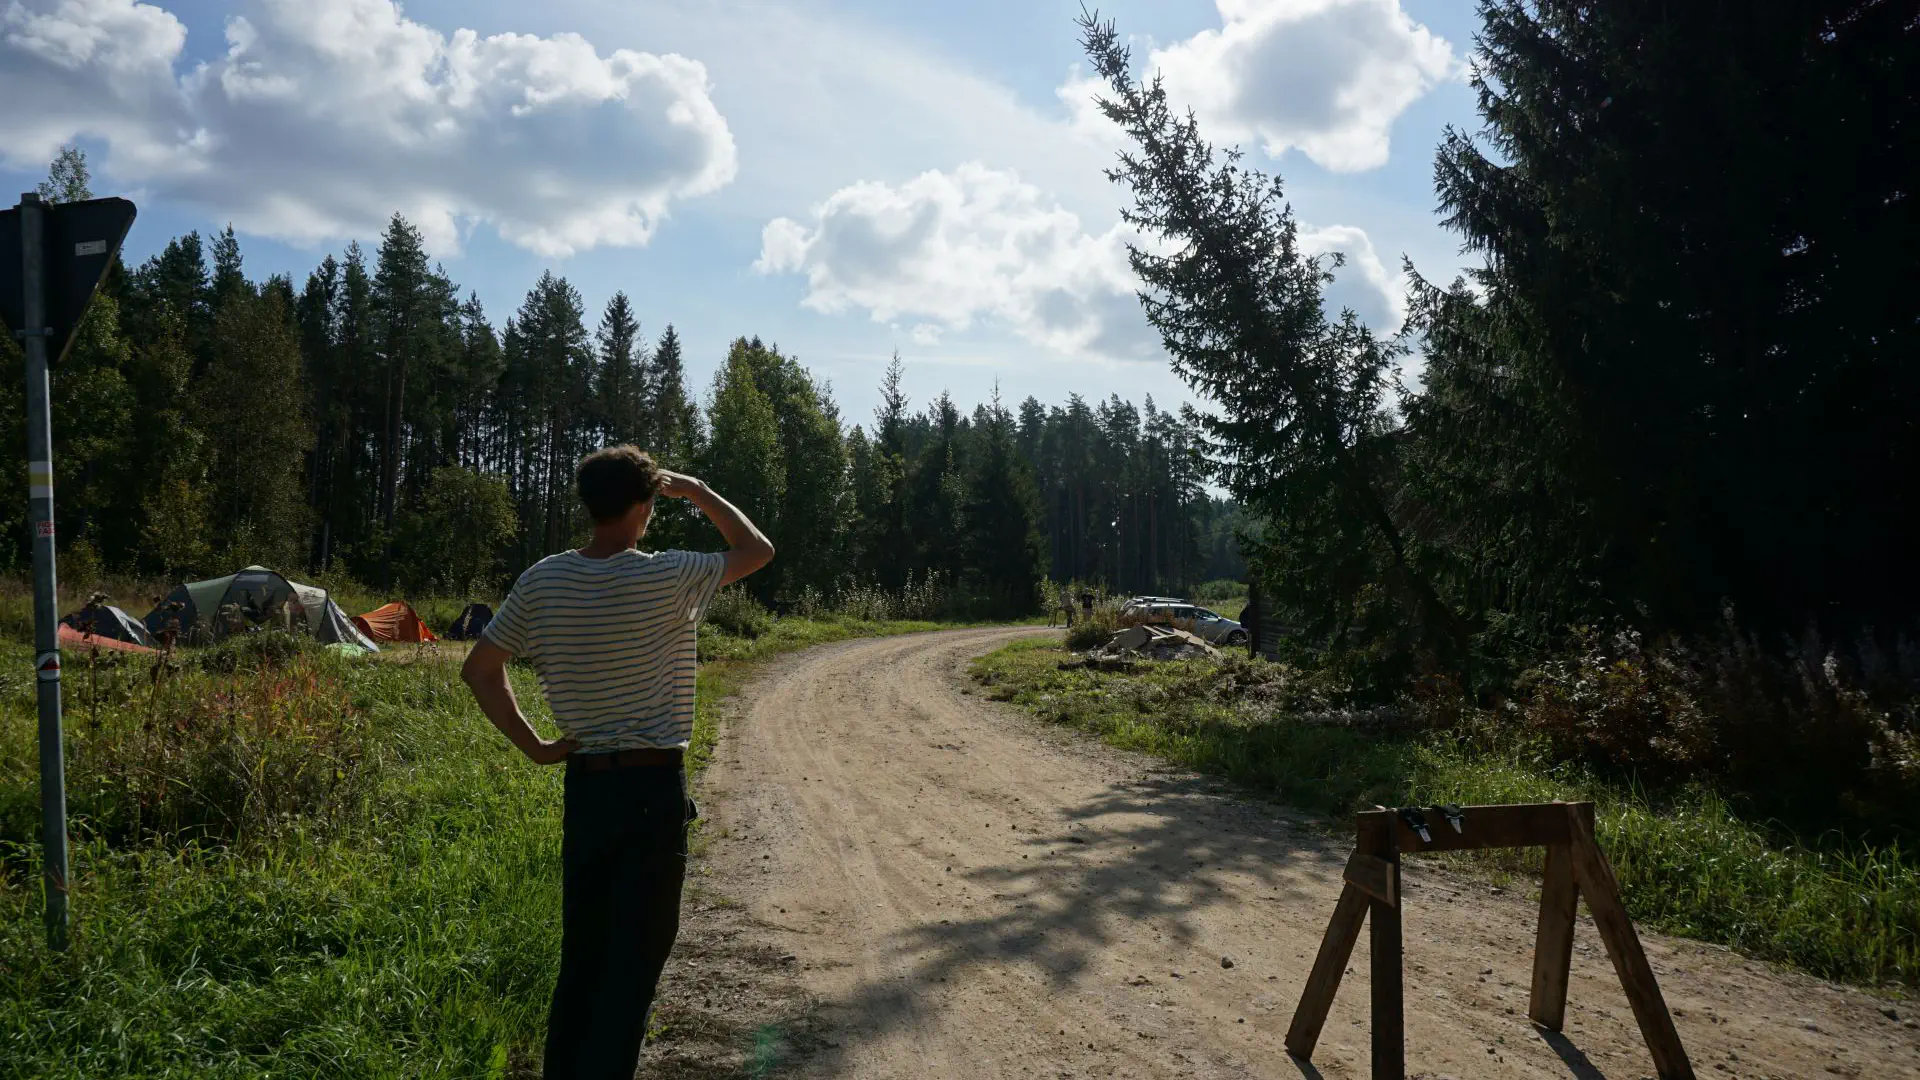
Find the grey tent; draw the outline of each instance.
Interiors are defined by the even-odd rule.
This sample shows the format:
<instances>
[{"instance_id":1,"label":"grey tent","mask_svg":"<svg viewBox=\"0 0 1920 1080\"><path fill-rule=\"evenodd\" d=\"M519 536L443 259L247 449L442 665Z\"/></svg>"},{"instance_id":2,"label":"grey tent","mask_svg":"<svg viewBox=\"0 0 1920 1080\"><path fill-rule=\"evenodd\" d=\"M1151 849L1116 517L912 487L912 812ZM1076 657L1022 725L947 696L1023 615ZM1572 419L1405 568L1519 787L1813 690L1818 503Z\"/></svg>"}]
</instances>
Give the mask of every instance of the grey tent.
<instances>
[{"instance_id":1,"label":"grey tent","mask_svg":"<svg viewBox=\"0 0 1920 1080\"><path fill-rule=\"evenodd\" d=\"M274 628L307 633L323 643L345 642L377 652L378 646L362 634L323 589L292 582L275 571L252 565L232 575L180 585L145 618L146 630L157 638L176 620L181 641L192 645L216 641L237 630Z\"/></svg>"},{"instance_id":2,"label":"grey tent","mask_svg":"<svg viewBox=\"0 0 1920 1080\"><path fill-rule=\"evenodd\" d=\"M481 603L470 603L451 624L443 636L450 640L472 640L477 639L493 617L493 611L488 605Z\"/></svg>"},{"instance_id":3,"label":"grey tent","mask_svg":"<svg viewBox=\"0 0 1920 1080\"><path fill-rule=\"evenodd\" d=\"M63 618L62 624L84 634L151 647L156 644L144 624L116 606L104 604L89 604Z\"/></svg>"}]
</instances>

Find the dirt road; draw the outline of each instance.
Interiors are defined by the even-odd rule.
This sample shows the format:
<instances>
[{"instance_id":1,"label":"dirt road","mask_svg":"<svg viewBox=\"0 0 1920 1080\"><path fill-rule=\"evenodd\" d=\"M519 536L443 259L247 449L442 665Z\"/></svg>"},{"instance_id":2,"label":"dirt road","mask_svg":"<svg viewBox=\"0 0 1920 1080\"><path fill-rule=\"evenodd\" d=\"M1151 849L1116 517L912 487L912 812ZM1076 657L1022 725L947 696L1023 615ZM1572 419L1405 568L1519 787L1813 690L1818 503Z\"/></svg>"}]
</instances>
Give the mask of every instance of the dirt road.
<instances>
[{"instance_id":1,"label":"dirt road","mask_svg":"<svg viewBox=\"0 0 1920 1080\"><path fill-rule=\"evenodd\" d=\"M1281 1040L1337 892L1344 846L1272 807L1235 798L1220 784L1093 744L965 692L963 663L1025 631L982 630L854 642L810 651L780 664L749 689L708 774L709 885L736 902L775 948L789 953L826 1026L825 1042L796 1067L799 1075L829 1077L1343 1077L1367 1075L1367 939L1362 936L1312 1067L1291 1062ZM1525 1019L1534 908L1524 886L1504 892L1409 861L1404 922L1409 1075L1435 1077L1646 1077L1653 1068L1590 921L1578 930L1566 1036L1542 1037ZM1721 950L1647 934L1646 947L1699 1075L1754 1077L1920 1077L1920 1010L1758 965Z\"/></svg>"}]
</instances>

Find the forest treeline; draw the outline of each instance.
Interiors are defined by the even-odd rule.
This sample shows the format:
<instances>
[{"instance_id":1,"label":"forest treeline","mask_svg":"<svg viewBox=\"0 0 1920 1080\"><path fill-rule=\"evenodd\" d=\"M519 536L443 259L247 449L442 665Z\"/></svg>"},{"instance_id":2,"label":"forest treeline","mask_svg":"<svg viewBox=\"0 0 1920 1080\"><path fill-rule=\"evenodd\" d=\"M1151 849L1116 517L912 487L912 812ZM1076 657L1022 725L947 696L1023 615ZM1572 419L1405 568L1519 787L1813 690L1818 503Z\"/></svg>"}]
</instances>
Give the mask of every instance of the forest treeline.
<instances>
[{"instance_id":1,"label":"forest treeline","mask_svg":"<svg viewBox=\"0 0 1920 1080\"><path fill-rule=\"evenodd\" d=\"M1123 401L982 402L967 410L943 393L917 409L904 392L898 355L885 371L882 403L869 425L846 423L829 388L794 357L754 337L737 338L698 398L675 327L644 335L631 299L617 292L594 319L569 281L546 272L500 327L431 260L418 230L396 214L373 253L353 243L296 283L285 276L249 279L235 233L178 236L145 262L113 271L52 382L62 580L81 582L104 570L181 579L257 563L315 574L340 573L399 593L490 596L532 561L579 540L587 524L571 490L573 463L598 446L631 442L708 479L774 536L783 557L752 585L767 602L862 584L892 589L934 578L955 610L981 614L1033 611L1043 578L1101 580L1146 590L1239 574L1233 506L1208 496L1197 419ZM55 201L90 197L84 154L70 149L55 162L42 194ZM705 524L670 505L656 522L652 544L718 543ZM14 508L5 519L8 558L22 568L29 554L25 516ZM19 392L0 397L0 439L24 439ZM6 383L21 386L19 350L8 347Z\"/></svg>"},{"instance_id":2,"label":"forest treeline","mask_svg":"<svg viewBox=\"0 0 1920 1080\"><path fill-rule=\"evenodd\" d=\"M1302 251L1280 178L1215 145L1154 77L1141 80L1114 24L1083 16L1083 46L1105 85L1101 109L1129 144L1109 174L1130 200L1123 215L1153 241L1130 251L1147 315L1187 384L1218 407L1205 421L1225 486L1264 527L1248 553L1271 610L1297 625L1353 686L1447 725L1477 715L1494 731L1517 721L1561 758L1582 756L1649 781L1722 777L1768 812L1889 827L1920 788L1920 514L1920 367L1917 363L1920 142L1920 30L1909 5L1841 0L1794 5L1622 4L1481 0L1472 72L1480 129L1446 131L1433 164L1441 218L1478 265L1450 285L1430 282L1408 262L1411 316L1404 328L1372 328L1323 304L1332 265ZM1404 387L1397 370L1413 358L1420 378Z\"/></svg>"}]
</instances>

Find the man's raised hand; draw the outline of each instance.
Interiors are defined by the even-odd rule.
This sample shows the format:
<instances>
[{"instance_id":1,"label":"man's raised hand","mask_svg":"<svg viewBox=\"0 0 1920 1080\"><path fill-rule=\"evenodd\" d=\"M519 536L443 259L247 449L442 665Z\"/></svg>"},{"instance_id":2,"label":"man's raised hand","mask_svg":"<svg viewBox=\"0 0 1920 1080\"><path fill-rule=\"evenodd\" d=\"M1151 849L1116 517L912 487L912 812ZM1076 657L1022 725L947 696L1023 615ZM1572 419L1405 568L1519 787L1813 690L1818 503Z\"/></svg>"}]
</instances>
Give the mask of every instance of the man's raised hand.
<instances>
[{"instance_id":1,"label":"man's raised hand","mask_svg":"<svg viewBox=\"0 0 1920 1080\"><path fill-rule=\"evenodd\" d=\"M691 499L703 488L702 482L694 477L665 470L660 471L661 482L659 494L668 497Z\"/></svg>"}]
</instances>

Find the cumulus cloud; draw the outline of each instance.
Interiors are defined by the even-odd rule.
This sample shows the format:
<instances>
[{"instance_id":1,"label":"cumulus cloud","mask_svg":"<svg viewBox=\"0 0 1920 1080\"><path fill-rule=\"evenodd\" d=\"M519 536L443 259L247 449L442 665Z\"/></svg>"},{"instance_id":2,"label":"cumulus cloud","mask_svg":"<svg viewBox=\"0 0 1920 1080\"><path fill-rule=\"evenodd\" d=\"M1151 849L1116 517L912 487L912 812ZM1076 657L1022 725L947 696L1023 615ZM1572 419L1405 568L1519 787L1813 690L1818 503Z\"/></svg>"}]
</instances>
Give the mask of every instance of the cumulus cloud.
<instances>
[{"instance_id":1,"label":"cumulus cloud","mask_svg":"<svg viewBox=\"0 0 1920 1080\"><path fill-rule=\"evenodd\" d=\"M765 225L756 271L804 275L807 285L803 306L829 315L863 310L876 323L916 320L910 334L915 344L934 345L946 333L989 322L1063 354L1112 360L1158 359L1160 338L1146 323L1137 299L1139 283L1127 263L1126 246L1140 235L1121 224L1097 234L1014 172L971 163L950 171L928 171L902 184L858 183L835 191L802 222L780 217ZM1365 231L1352 225L1301 227L1300 246L1310 254L1342 253L1347 260L1326 295L1330 314L1349 306L1375 329L1394 333L1405 317L1404 291L1382 263Z\"/></svg>"},{"instance_id":2,"label":"cumulus cloud","mask_svg":"<svg viewBox=\"0 0 1920 1080\"><path fill-rule=\"evenodd\" d=\"M1083 230L1079 219L1014 173L970 163L951 171L929 171L899 185L860 182L835 192L813 210L807 223L779 217L764 227L758 272L804 274L808 291L802 305L827 314L863 309L878 323L905 317L923 320L914 330L916 341L936 338L939 330L963 330L984 319L1008 326L1024 338L1065 354L1112 359L1141 359L1155 357L1158 341L1141 315L1126 255L1127 231L1120 225L1096 235Z\"/></svg>"},{"instance_id":3,"label":"cumulus cloud","mask_svg":"<svg viewBox=\"0 0 1920 1080\"><path fill-rule=\"evenodd\" d=\"M405 17L393 0L246 0L226 24L224 54L182 71L186 29L162 7L129 0L10 0L0 11L0 99L34 104L0 113L0 157L16 168L38 168L65 141L85 137L104 142L106 175L205 206L247 231L303 242L369 233L398 209L443 250L455 245L465 223L488 222L508 241L549 256L605 245L644 245L674 201L715 191L734 178L737 154L726 122L710 99L706 68L691 58L618 49L604 56L578 34L482 36L461 28L450 37Z\"/></svg>"},{"instance_id":4,"label":"cumulus cloud","mask_svg":"<svg viewBox=\"0 0 1920 1080\"><path fill-rule=\"evenodd\" d=\"M1309 254L1320 255L1337 253L1344 257L1344 265L1333 270L1335 281L1324 290L1323 305L1330 317L1336 318L1343 309L1352 309L1362 321L1379 333L1396 334L1406 319L1407 295L1399 272L1389 272L1378 255L1368 234L1358 227L1342 225L1320 227L1302 226L1298 236L1299 249Z\"/></svg>"},{"instance_id":5,"label":"cumulus cloud","mask_svg":"<svg viewBox=\"0 0 1920 1080\"><path fill-rule=\"evenodd\" d=\"M1388 162L1390 125L1409 106L1442 80L1455 77L1463 70L1449 43L1406 15L1398 0L1216 0L1223 25L1149 54L1147 68L1162 75L1170 98L1197 113L1209 138L1224 142L1259 142L1271 158L1297 148L1321 166L1339 172L1376 168ZM1093 79L1076 74L1056 91L1068 107L1070 127L1083 133L1112 128L1089 102L1104 88Z\"/></svg>"}]
</instances>

